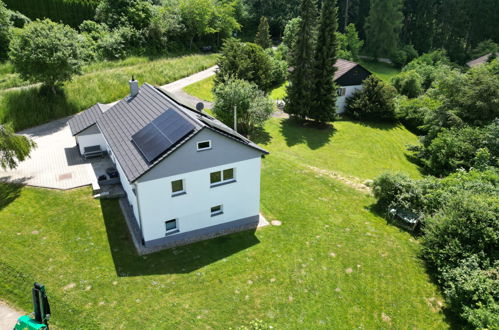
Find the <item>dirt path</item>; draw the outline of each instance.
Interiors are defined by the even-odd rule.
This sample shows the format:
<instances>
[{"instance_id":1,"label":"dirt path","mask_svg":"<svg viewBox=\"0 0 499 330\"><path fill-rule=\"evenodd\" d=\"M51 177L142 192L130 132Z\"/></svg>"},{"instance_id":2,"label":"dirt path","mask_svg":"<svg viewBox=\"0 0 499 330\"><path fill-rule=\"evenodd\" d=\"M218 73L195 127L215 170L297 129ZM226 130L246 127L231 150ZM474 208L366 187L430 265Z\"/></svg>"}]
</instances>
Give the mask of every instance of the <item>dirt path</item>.
<instances>
[{"instance_id":1,"label":"dirt path","mask_svg":"<svg viewBox=\"0 0 499 330\"><path fill-rule=\"evenodd\" d=\"M18 318L24 314L14 309L2 301L0 301L0 330L9 330L13 329L13 328L16 323Z\"/></svg>"},{"instance_id":2,"label":"dirt path","mask_svg":"<svg viewBox=\"0 0 499 330\"><path fill-rule=\"evenodd\" d=\"M364 183L361 179L351 176L344 176L336 172L315 167L308 165L307 164L307 168L320 175L328 176L349 186L361 192L369 194L371 193L371 188Z\"/></svg>"}]
</instances>

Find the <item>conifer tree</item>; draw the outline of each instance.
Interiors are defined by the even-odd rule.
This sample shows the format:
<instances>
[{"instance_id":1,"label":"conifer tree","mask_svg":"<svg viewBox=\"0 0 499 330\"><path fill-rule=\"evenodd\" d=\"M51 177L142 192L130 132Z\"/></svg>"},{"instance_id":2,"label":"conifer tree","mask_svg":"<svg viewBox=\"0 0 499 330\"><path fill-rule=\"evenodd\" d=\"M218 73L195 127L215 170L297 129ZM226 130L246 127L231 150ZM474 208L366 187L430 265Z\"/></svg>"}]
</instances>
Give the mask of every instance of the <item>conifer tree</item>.
<instances>
[{"instance_id":1,"label":"conifer tree","mask_svg":"<svg viewBox=\"0 0 499 330\"><path fill-rule=\"evenodd\" d=\"M270 48L272 45L271 36L269 30L269 24L267 18L263 15L260 20L260 24L259 24L255 39L255 44L259 45L264 49Z\"/></svg>"},{"instance_id":2,"label":"conifer tree","mask_svg":"<svg viewBox=\"0 0 499 330\"><path fill-rule=\"evenodd\" d=\"M337 11L336 0L324 0L322 4L315 56L314 79L315 86L314 90L315 96L315 101L309 112L308 117L322 123L334 120L336 112L336 88L334 82L334 74L336 70L335 64L337 59L337 52L338 44L336 36L336 32L338 24L337 19Z\"/></svg>"},{"instance_id":3,"label":"conifer tree","mask_svg":"<svg viewBox=\"0 0 499 330\"><path fill-rule=\"evenodd\" d=\"M302 0L300 11L301 19L299 32L290 59L290 65L292 69L289 76L289 83L287 87L287 93L284 111L293 117L300 119L306 119L315 98L314 83L313 79L314 73L314 53L316 28L317 10L315 0Z\"/></svg>"},{"instance_id":4,"label":"conifer tree","mask_svg":"<svg viewBox=\"0 0 499 330\"><path fill-rule=\"evenodd\" d=\"M369 53L375 57L390 56L395 52L400 42L400 33L403 25L402 0L372 0L369 15L366 20L365 27L367 49Z\"/></svg>"}]
</instances>

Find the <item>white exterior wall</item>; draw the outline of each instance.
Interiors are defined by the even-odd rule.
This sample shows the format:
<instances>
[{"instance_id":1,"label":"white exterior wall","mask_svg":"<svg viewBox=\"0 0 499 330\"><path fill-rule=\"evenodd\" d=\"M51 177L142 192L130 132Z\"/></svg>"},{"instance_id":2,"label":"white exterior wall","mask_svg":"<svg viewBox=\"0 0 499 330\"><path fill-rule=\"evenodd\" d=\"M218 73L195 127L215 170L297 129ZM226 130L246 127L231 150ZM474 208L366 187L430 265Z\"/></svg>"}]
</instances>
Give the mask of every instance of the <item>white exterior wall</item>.
<instances>
[{"instance_id":1,"label":"white exterior wall","mask_svg":"<svg viewBox=\"0 0 499 330\"><path fill-rule=\"evenodd\" d=\"M165 221L177 218L177 229L182 233L258 215L260 206L260 175L261 157L242 161L158 179L137 183L138 199L140 204L141 220L143 228L144 241L148 241L165 237ZM230 168L235 168L236 182L210 188L210 173ZM186 194L172 197L171 181L183 179ZM211 217L211 207L223 204L223 214Z\"/></svg>"},{"instance_id":2,"label":"white exterior wall","mask_svg":"<svg viewBox=\"0 0 499 330\"><path fill-rule=\"evenodd\" d=\"M76 140L79 146L79 150L81 155L85 154L84 153L84 148L86 147L100 145L101 149L101 150L106 151L108 150L107 145L102 134L93 134L89 135L78 135L76 136Z\"/></svg>"},{"instance_id":3,"label":"white exterior wall","mask_svg":"<svg viewBox=\"0 0 499 330\"><path fill-rule=\"evenodd\" d=\"M346 90L345 95L343 96L338 96L336 101L337 113L342 113L345 111L344 107L345 109L346 98L353 94L355 91L362 88L362 85L354 85L352 86L339 86L339 88L345 88Z\"/></svg>"},{"instance_id":4,"label":"white exterior wall","mask_svg":"<svg viewBox=\"0 0 499 330\"><path fill-rule=\"evenodd\" d=\"M124 191L126 192L128 201L132 207L133 212L135 216L135 218L138 222L137 224L140 228L139 214L139 210L137 202L137 197L135 193L134 195L133 189L133 185L129 183L121 167L118 162L115 161L114 156L112 159L116 166L116 168L119 174L120 181Z\"/></svg>"}]
</instances>

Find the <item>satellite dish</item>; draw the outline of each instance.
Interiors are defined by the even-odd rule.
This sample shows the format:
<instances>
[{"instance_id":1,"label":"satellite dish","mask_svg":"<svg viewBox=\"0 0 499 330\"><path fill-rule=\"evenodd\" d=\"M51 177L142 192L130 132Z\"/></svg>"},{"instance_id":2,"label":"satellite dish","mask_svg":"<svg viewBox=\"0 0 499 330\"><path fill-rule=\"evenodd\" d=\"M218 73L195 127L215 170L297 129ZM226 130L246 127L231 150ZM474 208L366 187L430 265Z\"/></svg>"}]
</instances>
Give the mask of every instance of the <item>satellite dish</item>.
<instances>
[{"instance_id":1,"label":"satellite dish","mask_svg":"<svg viewBox=\"0 0 499 330\"><path fill-rule=\"evenodd\" d=\"M198 111L202 111L204 108L204 103L202 102L200 102L196 104L196 108Z\"/></svg>"}]
</instances>

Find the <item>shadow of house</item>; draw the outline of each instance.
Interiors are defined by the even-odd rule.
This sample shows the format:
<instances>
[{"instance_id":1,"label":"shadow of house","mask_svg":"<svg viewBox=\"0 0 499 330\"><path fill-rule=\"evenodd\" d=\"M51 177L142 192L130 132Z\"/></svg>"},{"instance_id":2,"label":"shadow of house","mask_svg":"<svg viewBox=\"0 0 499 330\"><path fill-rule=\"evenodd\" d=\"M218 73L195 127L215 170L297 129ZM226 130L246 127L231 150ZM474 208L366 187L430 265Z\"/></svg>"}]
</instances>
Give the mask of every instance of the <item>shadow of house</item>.
<instances>
[{"instance_id":1,"label":"shadow of house","mask_svg":"<svg viewBox=\"0 0 499 330\"><path fill-rule=\"evenodd\" d=\"M254 230L250 230L216 238L158 252L143 256L138 255L121 211L118 200L101 200L101 207L108 237L109 244L117 275L121 277L126 277L167 274L189 273L210 264L223 259L253 246L259 243Z\"/></svg>"},{"instance_id":2,"label":"shadow of house","mask_svg":"<svg viewBox=\"0 0 499 330\"><path fill-rule=\"evenodd\" d=\"M2 177L0 180L0 210L6 207L11 203L15 201L20 195L25 183L29 178L25 178L13 180L10 180L10 177Z\"/></svg>"},{"instance_id":3,"label":"shadow of house","mask_svg":"<svg viewBox=\"0 0 499 330\"><path fill-rule=\"evenodd\" d=\"M328 143L333 135L335 134L336 130L332 125L328 124L322 127L318 127L312 122L301 123L293 119L289 118L281 121L281 132L285 139L288 146L290 147L299 144L307 144L308 147L313 150L317 149Z\"/></svg>"}]
</instances>

